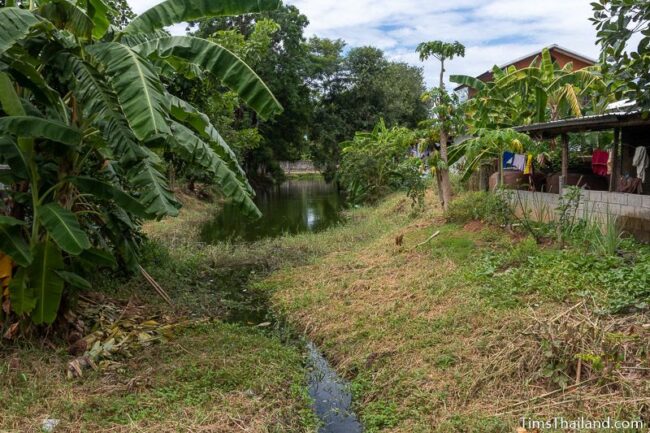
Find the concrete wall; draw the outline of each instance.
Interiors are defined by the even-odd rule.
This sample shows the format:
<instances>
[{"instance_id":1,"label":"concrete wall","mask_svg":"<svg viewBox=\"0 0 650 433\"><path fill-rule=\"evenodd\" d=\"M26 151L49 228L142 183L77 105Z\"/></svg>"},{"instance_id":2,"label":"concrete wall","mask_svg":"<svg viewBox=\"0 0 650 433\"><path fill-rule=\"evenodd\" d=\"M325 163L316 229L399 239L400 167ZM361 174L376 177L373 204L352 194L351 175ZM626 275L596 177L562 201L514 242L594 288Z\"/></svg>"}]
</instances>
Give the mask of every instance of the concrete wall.
<instances>
[{"instance_id":1,"label":"concrete wall","mask_svg":"<svg viewBox=\"0 0 650 433\"><path fill-rule=\"evenodd\" d=\"M319 172L311 161L302 160L300 161L291 162L287 161L283 161L279 162L280 167L286 174L290 174L313 173L317 173Z\"/></svg>"},{"instance_id":2,"label":"concrete wall","mask_svg":"<svg viewBox=\"0 0 650 433\"><path fill-rule=\"evenodd\" d=\"M650 195L627 194L584 190L581 194L581 199L576 214L578 218L587 218L595 222L604 223L610 218L616 218L618 224L622 229L641 241L650 242ZM548 222L557 219L558 215L557 209L560 203L560 196L556 194L522 191L515 191L510 200L517 208L518 213L522 213L523 208L535 220ZM565 194L566 189L562 189Z\"/></svg>"}]
</instances>

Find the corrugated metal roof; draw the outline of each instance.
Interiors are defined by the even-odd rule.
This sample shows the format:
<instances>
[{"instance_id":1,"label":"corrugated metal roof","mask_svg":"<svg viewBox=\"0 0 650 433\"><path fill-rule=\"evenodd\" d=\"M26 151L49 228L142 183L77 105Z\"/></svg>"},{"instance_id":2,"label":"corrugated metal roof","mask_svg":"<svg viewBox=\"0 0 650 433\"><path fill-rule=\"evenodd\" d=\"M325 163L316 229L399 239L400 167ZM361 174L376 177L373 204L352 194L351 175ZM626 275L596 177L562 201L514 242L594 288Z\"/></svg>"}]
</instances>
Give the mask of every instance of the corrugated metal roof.
<instances>
[{"instance_id":1,"label":"corrugated metal roof","mask_svg":"<svg viewBox=\"0 0 650 433\"><path fill-rule=\"evenodd\" d=\"M620 111L597 115L585 116L577 118L566 119L549 122L526 125L514 128L519 132L545 137L554 137L563 134L575 132L581 132L607 130L620 127L641 126L650 126L650 116L644 115L639 111Z\"/></svg>"}]
</instances>

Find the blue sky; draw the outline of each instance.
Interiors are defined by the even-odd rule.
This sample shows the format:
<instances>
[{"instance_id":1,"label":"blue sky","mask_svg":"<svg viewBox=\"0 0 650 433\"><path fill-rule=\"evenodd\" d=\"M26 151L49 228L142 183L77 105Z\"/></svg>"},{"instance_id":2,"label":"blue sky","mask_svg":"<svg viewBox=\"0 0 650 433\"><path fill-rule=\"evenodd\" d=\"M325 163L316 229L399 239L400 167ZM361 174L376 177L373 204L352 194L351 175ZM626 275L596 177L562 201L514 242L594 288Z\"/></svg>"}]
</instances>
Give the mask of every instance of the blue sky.
<instances>
[{"instance_id":1,"label":"blue sky","mask_svg":"<svg viewBox=\"0 0 650 433\"><path fill-rule=\"evenodd\" d=\"M595 31L588 19L592 16L590 0L364 0L285 0L300 9L310 20L307 36L315 35L331 38L342 38L351 46L373 45L384 50L389 58L424 67L428 84L434 85L439 71L434 62L421 64L414 50L419 42L439 39L449 41L457 40L467 46L466 58L455 59L447 68L448 73L477 75L497 64L501 64L552 44L557 44L594 58L598 57L598 47L594 45ZM141 12L160 0L128 0L135 12ZM171 30L176 33L184 30L182 25Z\"/></svg>"}]
</instances>

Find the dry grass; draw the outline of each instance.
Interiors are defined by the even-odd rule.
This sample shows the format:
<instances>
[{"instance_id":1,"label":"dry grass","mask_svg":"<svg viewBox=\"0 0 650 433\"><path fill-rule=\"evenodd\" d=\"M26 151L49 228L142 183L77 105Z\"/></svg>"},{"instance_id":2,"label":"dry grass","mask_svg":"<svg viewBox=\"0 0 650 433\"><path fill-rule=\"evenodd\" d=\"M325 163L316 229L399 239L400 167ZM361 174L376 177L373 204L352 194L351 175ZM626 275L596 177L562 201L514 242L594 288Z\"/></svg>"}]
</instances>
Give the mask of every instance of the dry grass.
<instances>
[{"instance_id":1,"label":"dry grass","mask_svg":"<svg viewBox=\"0 0 650 433\"><path fill-rule=\"evenodd\" d=\"M274 303L293 323L319 344L341 372L352 379L359 409L368 431L415 432L488 432L513 431L521 415L535 415L541 418L560 415L602 417L610 415L619 419L634 419L643 414L650 398L647 330L639 325L650 322L646 315L629 316L625 319L595 315L590 307L576 308L558 317L573 304L534 297L535 302L511 308L495 308L484 298L472 277L477 261L485 251L513 248L522 240L492 228L475 225L464 228L444 223L438 210L430 207L418 220L409 220L400 202L393 198L378 208L370 220L400 213L402 221L365 243L334 252L312 264L279 272L265 283L274 293ZM586 365L597 361L588 354L601 356L609 366L600 371ZM605 343L611 336L627 332L614 349ZM435 231L442 231L440 236L413 251L412 247L425 240ZM404 235L403 247L394 246L397 235ZM560 349L547 351L546 343L557 345ZM547 369L553 370L552 377L544 376ZM637 325L626 330L624 323ZM574 371L580 361L581 373Z\"/></svg>"}]
</instances>

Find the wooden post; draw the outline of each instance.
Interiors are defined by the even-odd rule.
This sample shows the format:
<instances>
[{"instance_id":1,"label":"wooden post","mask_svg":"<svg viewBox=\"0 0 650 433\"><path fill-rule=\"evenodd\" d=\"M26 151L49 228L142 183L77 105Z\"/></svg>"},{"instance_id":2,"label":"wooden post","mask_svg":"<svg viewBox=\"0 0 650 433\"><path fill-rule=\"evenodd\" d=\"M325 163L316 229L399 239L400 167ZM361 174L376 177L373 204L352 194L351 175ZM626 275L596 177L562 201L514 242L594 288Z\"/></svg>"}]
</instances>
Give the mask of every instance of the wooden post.
<instances>
[{"instance_id":1,"label":"wooden post","mask_svg":"<svg viewBox=\"0 0 650 433\"><path fill-rule=\"evenodd\" d=\"M561 174L562 178L560 184L560 189L559 194L561 195L563 194L562 187L566 184L568 176L569 160L569 137L566 133L562 135L562 163Z\"/></svg>"},{"instance_id":2,"label":"wooden post","mask_svg":"<svg viewBox=\"0 0 650 433\"><path fill-rule=\"evenodd\" d=\"M616 128L614 131L614 135L613 150L612 154L614 159L611 162L612 171L611 169L609 191L614 193L616 190L616 186L617 180L619 176L619 157L618 157L620 145L620 129Z\"/></svg>"}]
</instances>

